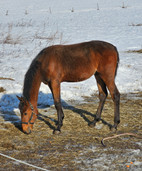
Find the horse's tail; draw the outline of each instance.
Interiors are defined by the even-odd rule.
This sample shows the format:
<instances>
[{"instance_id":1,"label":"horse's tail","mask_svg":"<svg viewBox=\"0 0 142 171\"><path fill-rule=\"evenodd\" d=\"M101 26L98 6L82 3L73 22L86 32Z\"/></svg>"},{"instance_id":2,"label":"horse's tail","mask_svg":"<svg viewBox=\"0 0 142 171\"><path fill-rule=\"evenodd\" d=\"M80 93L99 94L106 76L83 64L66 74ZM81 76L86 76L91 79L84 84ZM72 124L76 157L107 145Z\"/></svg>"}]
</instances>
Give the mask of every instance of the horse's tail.
<instances>
[{"instance_id":1,"label":"horse's tail","mask_svg":"<svg viewBox=\"0 0 142 171\"><path fill-rule=\"evenodd\" d=\"M119 58L119 54L117 48L115 46L115 48L117 55L117 63L115 73L115 77L117 74L117 72L119 64L120 59Z\"/></svg>"}]
</instances>

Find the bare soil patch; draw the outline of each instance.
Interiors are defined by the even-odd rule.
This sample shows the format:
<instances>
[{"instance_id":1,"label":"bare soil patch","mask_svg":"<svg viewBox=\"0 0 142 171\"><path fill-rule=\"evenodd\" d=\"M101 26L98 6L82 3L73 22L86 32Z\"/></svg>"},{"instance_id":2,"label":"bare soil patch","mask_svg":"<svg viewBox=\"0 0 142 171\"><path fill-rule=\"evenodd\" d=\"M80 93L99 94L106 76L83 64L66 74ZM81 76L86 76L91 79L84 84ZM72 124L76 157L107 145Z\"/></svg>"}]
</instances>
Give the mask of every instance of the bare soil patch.
<instances>
[{"instance_id":1,"label":"bare soil patch","mask_svg":"<svg viewBox=\"0 0 142 171\"><path fill-rule=\"evenodd\" d=\"M113 102L109 96L107 100L102 115L102 120L94 128L90 128L88 125L93 119L93 115L97 109L98 103L98 99L96 95L89 98L84 98L87 103L81 104L68 105L64 106L64 111L65 115L64 124L60 135L53 135L53 130L55 126L57 116L54 107L52 107L45 109L40 109L40 115L34 126L33 132L29 135L24 134L21 130L20 123L15 121L15 118L20 116L19 114L11 113L0 113L0 153L2 153L37 166L50 170L116 170L140 170L142 166L142 140L135 137L125 136L110 140L105 141L106 147L101 146L101 140L105 137L121 133L130 132L135 133L142 136L142 93L140 92L137 94L127 94L121 95L121 122L116 133L109 130L109 124L113 124ZM0 170L15 170L19 171L23 170L39 170L11 160L4 157L0 156ZM11 121L6 119L6 115L11 115Z\"/></svg>"}]
</instances>

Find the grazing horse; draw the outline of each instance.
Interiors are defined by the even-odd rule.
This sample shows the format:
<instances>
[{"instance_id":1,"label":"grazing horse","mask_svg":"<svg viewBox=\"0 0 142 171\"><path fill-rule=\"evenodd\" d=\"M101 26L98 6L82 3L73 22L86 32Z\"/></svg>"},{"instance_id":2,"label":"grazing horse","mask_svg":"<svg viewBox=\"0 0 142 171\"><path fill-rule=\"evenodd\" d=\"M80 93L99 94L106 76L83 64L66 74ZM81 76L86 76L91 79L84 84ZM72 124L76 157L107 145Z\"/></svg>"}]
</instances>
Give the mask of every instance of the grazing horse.
<instances>
[{"instance_id":1,"label":"grazing horse","mask_svg":"<svg viewBox=\"0 0 142 171\"><path fill-rule=\"evenodd\" d=\"M25 76L23 92L23 96L18 98L20 101L19 107L21 114L22 126L23 132L29 134L33 128L33 125L38 115L37 102L39 89L42 82L48 85L53 95L55 107L57 111L58 119L57 128L52 132L57 134L60 133L60 130L63 123L64 114L62 109L61 100L60 94L61 82L77 82L85 80L94 75L96 79L99 91L99 98L100 100L96 115L90 125L91 126L95 126L96 122L101 119L101 115L105 100L107 96L107 87L109 91L114 102L114 123L113 127L116 129L120 121L119 110L120 94L115 84L115 78L118 66L119 60L119 56L116 47L109 43L101 41L91 41L77 44L69 45L54 45L46 48L41 51L32 62Z\"/></svg>"}]
</instances>

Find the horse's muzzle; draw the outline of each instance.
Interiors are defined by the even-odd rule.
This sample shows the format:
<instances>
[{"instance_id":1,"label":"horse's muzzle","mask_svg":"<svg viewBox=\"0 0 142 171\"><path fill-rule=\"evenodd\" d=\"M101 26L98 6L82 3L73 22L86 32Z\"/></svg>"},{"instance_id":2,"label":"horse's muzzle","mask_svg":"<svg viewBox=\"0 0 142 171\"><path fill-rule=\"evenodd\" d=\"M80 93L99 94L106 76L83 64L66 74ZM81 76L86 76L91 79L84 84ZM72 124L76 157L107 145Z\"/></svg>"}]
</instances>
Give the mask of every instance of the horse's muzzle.
<instances>
[{"instance_id":1,"label":"horse's muzzle","mask_svg":"<svg viewBox=\"0 0 142 171\"><path fill-rule=\"evenodd\" d=\"M23 130L24 133L26 134L30 134L31 132L31 128L30 130L29 126L27 130Z\"/></svg>"}]
</instances>

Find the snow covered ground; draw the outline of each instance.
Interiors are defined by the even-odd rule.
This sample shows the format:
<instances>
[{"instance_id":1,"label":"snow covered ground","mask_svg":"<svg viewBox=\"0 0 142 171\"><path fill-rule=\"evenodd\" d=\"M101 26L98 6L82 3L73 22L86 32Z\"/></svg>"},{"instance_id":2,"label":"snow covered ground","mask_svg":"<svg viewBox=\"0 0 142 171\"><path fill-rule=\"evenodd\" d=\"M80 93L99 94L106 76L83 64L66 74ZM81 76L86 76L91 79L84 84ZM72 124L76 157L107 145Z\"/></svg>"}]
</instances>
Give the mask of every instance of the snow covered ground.
<instances>
[{"instance_id":1,"label":"snow covered ground","mask_svg":"<svg viewBox=\"0 0 142 171\"><path fill-rule=\"evenodd\" d=\"M69 0L26 0L22 1L16 0L7 0L3 1L0 1L0 77L13 79L14 80L0 79L0 87L3 87L7 91L0 93L0 111L12 111L18 107L18 101L15 95L21 95L22 91L24 76L32 60L43 48L53 44L70 44L92 40L100 40L107 41L113 44L117 47L120 54L120 62L116 82L118 88L121 93L125 93L142 91L142 54L134 53L127 53L128 50L133 50L142 49L142 0L100 0L75 0L77 1ZM93 76L90 79L79 83L62 83L62 93L61 91L62 100L82 100L82 96L89 96L97 91L96 81ZM49 105L53 104L51 93L48 87L42 84L39 95L39 103L45 105L49 104Z\"/></svg>"}]
</instances>

